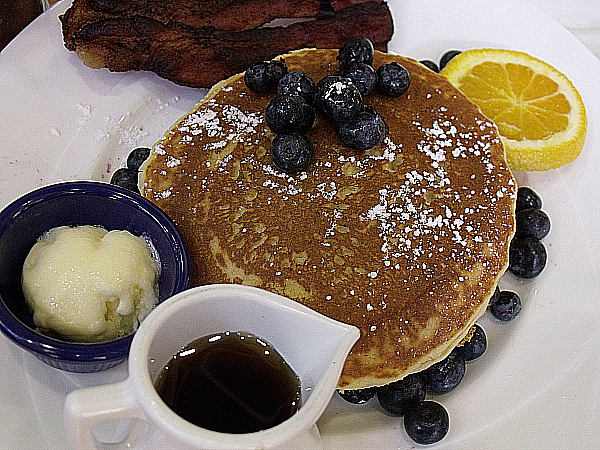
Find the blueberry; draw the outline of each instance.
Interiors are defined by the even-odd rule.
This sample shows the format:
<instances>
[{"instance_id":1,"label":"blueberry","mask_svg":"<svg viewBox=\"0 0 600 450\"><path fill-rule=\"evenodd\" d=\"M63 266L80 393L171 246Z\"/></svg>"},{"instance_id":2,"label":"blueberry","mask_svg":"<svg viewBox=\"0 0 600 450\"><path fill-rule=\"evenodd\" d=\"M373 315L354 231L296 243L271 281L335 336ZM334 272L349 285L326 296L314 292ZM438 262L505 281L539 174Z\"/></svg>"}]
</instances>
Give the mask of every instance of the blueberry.
<instances>
[{"instance_id":1,"label":"blueberry","mask_svg":"<svg viewBox=\"0 0 600 450\"><path fill-rule=\"evenodd\" d=\"M313 154L313 145L307 136L298 132L281 134L276 135L271 144L271 158L274 164L280 169L286 172L292 173L301 171L308 167Z\"/></svg>"},{"instance_id":2,"label":"blueberry","mask_svg":"<svg viewBox=\"0 0 600 450\"><path fill-rule=\"evenodd\" d=\"M404 416L410 408L415 404L425 399L426 393L426 387L422 377L417 374L411 374L399 381L388 384L377 389L377 395L380 405L389 413L396 416Z\"/></svg>"},{"instance_id":3,"label":"blueberry","mask_svg":"<svg viewBox=\"0 0 600 450\"><path fill-rule=\"evenodd\" d=\"M434 61L425 59L427 60L423 60L419 61L420 63L428 68L433 71L437 73L439 73L440 70L439 67Z\"/></svg>"},{"instance_id":4,"label":"blueberry","mask_svg":"<svg viewBox=\"0 0 600 450\"><path fill-rule=\"evenodd\" d=\"M124 188L139 194L140 192L138 184L138 171L130 168L118 168L113 174L111 178L110 183Z\"/></svg>"},{"instance_id":5,"label":"blueberry","mask_svg":"<svg viewBox=\"0 0 600 450\"><path fill-rule=\"evenodd\" d=\"M361 111L356 117L345 122L336 123L336 132L341 141L346 145L352 148L360 150L367 150L382 142L386 135L388 130L386 123L383 119L372 107L366 106Z\"/></svg>"},{"instance_id":6,"label":"blueberry","mask_svg":"<svg viewBox=\"0 0 600 450\"><path fill-rule=\"evenodd\" d=\"M296 131L305 132L311 129L315 119L315 113L313 108L299 95L284 95L286 96L276 97L271 100L268 105L265 112L265 117L267 124L274 133L280 133Z\"/></svg>"},{"instance_id":7,"label":"blueberry","mask_svg":"<svg viewBox=\"0 0 600 450\"><path fill-rule=\"evenodd\" d=\"M343 71L353 62L364 63L369 65L373 65L374 49L373 44L368 38L362 37L355 37L346 42L339 51L337 58L341 69Z\"/></svg>"},{"instance_id":8,"label":"blueberry","mask_svg":"<svg viewBox=\"0 0 600 450\"><path fill-rule=\"evenodd\" d=\"M333 75L328 75L318 82L316 90L315 105L326 117L336 122L342 122L347 121L356 116L361 111L362 105L362 97L358 89L349 78Z\"/></svg>"},{"instance_id":9,"label":"blueberry","mask_svg":"<svg viewBox=\"0 0 600 450\"><path fill-rule=\"evenodd\" d=\"M487 345L487 341L485 333L483 329L477 324L475 323L473 332L469 341L465 342L461 347L457 347L457 351L463 355L465 361L471 361L476 359L480 357L486 351Z\"/></svg>"},{"instance_id":10,"label":"blueberry","mask_svg":"<svg viewBox=\"0 0 600 450\"><path fill-rule=\"evenodd\" d=\"M137 147L128 154L127 161L127 168L134 170L139 170L141 166L144 162L150 155L151 149L146 147Z\"/></svg>"},{"instance_id":11,"label":"blueberry","mask_svg":"<svg viewBox=\"0 0 600 450\"><path fill-rule=\"evenodd\" d=\"M509 251L509 271L519 278L532 278L540 274L546 265L547 257L546 249L540 240L528 236L523 238L513 238Z\"/></svg>"},{"instance_id":12,"label":"blueberry","mask_svg":"<svg viewBox=\"0 0 600 450\"><path fill-rule=\"evenodd\" d=\"M490 311L494 317L502 321L511 321L518 315L521 310L521 299L515 292L509 291L502 291L496 301L490 305Z\"/></svg>"},{"instance_id":13,"label":"blueberry","mask_svg":"<svg viewBox=\"0 0 600 450\"><path fill-rule=\"evenodd\" d=\"M408 70L396 62L393 62L382 65L377 71L377 90L381 93L388 96L395 97L399 96L406 92L410 86L411 80Z\"/></svg>"},{"instance_id":14,"label":"blueberry","mask_svg":"<svg viewBox=\"0 0 600 450\"><path fill-rule=\"evenodd\" d=\"M277 91L278 96L291 95L300 95L307 103L312 104L314 97L316 87L315 83L308 74L300 70L291 70L282 77L278 84Z\"/></svg>"},{"instance_id":15,"label":"blueberry","mask_svg":"<svg viewBox=\"0 0 600 450\"><path fill-rule=\"evenodd\" d=\"M360 92L363 98L371 94L375 89L377 78L376 74L372 66L362 63L351 63L342 74L344 76L350 79Z\"/></svg>"},{"instance_id":16,"label":"blueberry","mask_svg":"<svg viewBox=\"0 0 600 450\"><path fill-rule=\"evenodd\" d=\"M538 209L542 209L542 201L539 195L529 187L520 187L517 194L516 209L517 212L527 209L533 208Z\"/></svg>"},{"instance_id":17,"label":"blueberry","mask_svg":"<svg viewBox=\"0 0 600 450\"><path fill-rule=\"evenodd\" d=\"M244 80L248 88L258 93L274 92L277 88L279 82L283 75L288 71L284 61L281 59L278 61L258 61L252 64L246 71L244 76Z\"/></svg>"},{"instance_id":18,"label":"blueberry","mask_svg":"<svg viewBox=\"0 0 600 450\"><path fill-rule=\"evenodd\" d=\"M431 401L422 401L409 410L404 418L404 426L406 432L412 440L419 444L426 445L438 442L445 437L449 429L449 416L446 410L441 404Z\"/></svg>"},{"instance_id":19,"label":"blueberry","mask_svg":"<svg viewBox=\"0 0 600 450\"><path fill-rule=\"evenodd\" d=\"M449 61L462 52L458 50L450 50L446 52L441 56L439 65L440 71L447 65Z\"/></svg>"},{"instance_id":20,"label":"blueberry","mask_svg":"<svg viewBox=\"0 0 600 450\"><path fill-rule=\"evenodd\" d=\"M532 237L541 240L549 233L551 224L548 216L540 209L529 208L517 212L516 217L516 237Z\"/></svg>"},{"instance_id":21,"label":"blueberry","mask_svg":"<svg viewBox=\"0 0 600 450\"><path fill-rule=\"evenodd\" d=\"M463 378L466 370L464 357L458 351L452 351L445 359L431 366L422 372L427 388L437 394L441 394L449 392L459 385Z\"/></svg>"},{"instance_id":22,"label":"blueberry","mask_svg":"<svg viewBox=\"0 0 600 450\"><path fill-rule=\"evenodd\" d=\"M377 388L364 388L366 389L348 390L342 392L338 391L339 395L345 400L350 403L357 404L363 404L367 402L374 397L377 392Z\"/></svg>"}]
</instances>

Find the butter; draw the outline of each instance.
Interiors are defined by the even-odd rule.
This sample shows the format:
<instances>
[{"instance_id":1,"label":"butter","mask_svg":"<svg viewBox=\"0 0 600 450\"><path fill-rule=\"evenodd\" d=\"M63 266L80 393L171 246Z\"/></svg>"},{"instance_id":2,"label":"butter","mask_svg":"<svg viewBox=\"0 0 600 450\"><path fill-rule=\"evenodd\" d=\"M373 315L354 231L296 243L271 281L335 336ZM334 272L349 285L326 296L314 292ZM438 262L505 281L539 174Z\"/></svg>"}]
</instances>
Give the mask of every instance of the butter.
<instances>
[{"instance_id":1,"label":"butter","mask_svg":"<svg viewBox=\"0 0 600 450\"><path fill-rule=\"evenodd\" d=\"M22 286L26 302L33 312L34 322L41 332L56 334L62 338L77 342L95 342L111 340L132 333L157 302L158 264L147 241L126 231L115 230L108 232L104 228L88 225L75 227L57 227L42 236L30 251L24 263L22 275Z\"/></svg>"}]
</instances>

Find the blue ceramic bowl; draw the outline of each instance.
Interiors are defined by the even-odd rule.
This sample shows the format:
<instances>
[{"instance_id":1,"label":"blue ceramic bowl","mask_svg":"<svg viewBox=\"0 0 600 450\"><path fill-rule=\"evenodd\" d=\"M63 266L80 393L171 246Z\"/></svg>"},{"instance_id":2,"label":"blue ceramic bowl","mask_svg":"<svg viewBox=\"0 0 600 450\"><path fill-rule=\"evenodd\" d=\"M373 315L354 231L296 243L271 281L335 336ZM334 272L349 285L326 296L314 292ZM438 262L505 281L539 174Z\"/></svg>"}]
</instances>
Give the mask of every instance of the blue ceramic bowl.
<instances>
[{"instance_id":1,"label":"blue ceramic bowl","mask_svg":"<svg viewBox=\"0 0 600 450\"><path fill-rule=\"evenodd\" d=\"M149 237L156 249L160 259L159 302L189 287L191 276L190 261L186 246L176 227L163 211L145 198L117 186L99 182L77 181L50 185L31 192L16 200L0 212L0 329L9 339L34 354L46 363L59 369L76 372L95 372L115 366L126 360L133 335L102 343L85 344L69 342L45 336L35 331L33 316L25 302L21 286L21 274L24 261L30 250L40 236L52 228L67 225L99 225L109 230L118 229Z\"/></svg>"}]
</instances>

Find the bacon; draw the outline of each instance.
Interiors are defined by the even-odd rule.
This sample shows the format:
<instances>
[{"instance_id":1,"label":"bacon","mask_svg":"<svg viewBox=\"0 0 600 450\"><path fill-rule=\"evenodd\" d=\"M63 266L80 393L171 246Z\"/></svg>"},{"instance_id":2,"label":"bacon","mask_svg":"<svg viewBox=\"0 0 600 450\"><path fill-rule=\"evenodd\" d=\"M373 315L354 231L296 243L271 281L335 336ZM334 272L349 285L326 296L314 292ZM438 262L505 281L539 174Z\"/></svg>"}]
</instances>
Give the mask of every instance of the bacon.
<instances>
[{"instance_id":1,"label":"bacon","mask_svg":"<svg viewBox=\"0 0 600 450\"><path fill-rule=\"evenodd\" d=\"M196 87L209 87L219 81L245 69L255 60L267 60L291 50L308 47L327 48L338 48L352 36L367 36L378 50L385 50L393 32L391 13L385 2L352 0L314 1L275 0L269 4L269 11L263 11L265 2L256 0L182 0L157 2L153 0L75 0L74 5L61 16L65 46L78 54L85 64L92 67L106 67L113 71L144 70L153 72L178 84ZM276 18L301 19L286 26L270 24ZM214 7L211 14L206 14L210 4Z\"/></svg>"},{"instance_id":2,"label":"bacon","mask_svg":"<svg viewBox=\"0 0 600 450\"><path fill-rule=\"evenodd\" d=\"M138 15L154 19L164 23L175 21L202 30L217 30L240 31L258 27L278 18L297 18L316 17L320 15L329 15L345 8L375 0L277 0L267 3L263 0L160 0L76 0L74 7L87 10L90 15L106 14L127 17Z\"/></svg>"}]
</instances>

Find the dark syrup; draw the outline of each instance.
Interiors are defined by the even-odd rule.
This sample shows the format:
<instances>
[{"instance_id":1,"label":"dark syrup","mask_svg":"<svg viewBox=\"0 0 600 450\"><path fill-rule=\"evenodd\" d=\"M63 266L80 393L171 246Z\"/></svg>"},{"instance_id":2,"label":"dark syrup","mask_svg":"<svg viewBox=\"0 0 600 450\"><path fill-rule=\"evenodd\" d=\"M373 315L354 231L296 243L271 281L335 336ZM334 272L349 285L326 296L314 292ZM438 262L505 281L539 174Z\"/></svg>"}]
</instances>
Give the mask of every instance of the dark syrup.
<instances>
[{"instance_id":1,"label":"dark syrup","mask_svg":"<svg viewBox=\"0 0 600 450\"><path fill-rule=\"evenodd\" d=\"M300 382L298 377L277 351L270 345L254 335L238 332L227 332L199 338L180 350L161 371L155 383L159 395L172 410L187 421L206 429L226 433L247 433L271 428L292 416L300 406Z\"/></svg>"}]
</instances>

